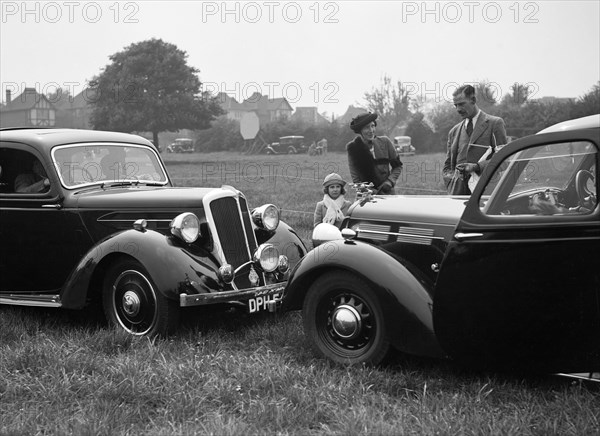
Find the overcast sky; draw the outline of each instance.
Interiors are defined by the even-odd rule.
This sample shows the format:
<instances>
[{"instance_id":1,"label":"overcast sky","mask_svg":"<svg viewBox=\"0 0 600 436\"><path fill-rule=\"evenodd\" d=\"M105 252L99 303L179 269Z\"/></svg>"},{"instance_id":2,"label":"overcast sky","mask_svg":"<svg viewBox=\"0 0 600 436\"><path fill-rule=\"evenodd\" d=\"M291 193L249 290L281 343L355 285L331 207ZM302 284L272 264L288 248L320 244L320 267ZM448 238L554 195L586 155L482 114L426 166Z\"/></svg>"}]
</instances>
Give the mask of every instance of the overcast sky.
<instances>
[{"instance_id":1,"label":"overcast sky","mask_svg":"<svg viewBox=\"0 0 600 436\"><path fill-rule=\"evenodd\" d=\"M579 97L600 80L600 1L538 1L378 2L374 1L302 2L273 1L257 2L88 2L84 1L44 2L3 1L0 31L0 75L3 102L7 88L16 96L27 86L49 93L59 85L79 93L90 79L109 63L109 56L136 42L157 37L188 53L188 63L200 70L200 78L207 90L227 92L240 101L257 91L272 97L286 97L293 106L318 106L320 112L341 115L350 104L362 105L364 93L379 85L384 75L405 83L412 95L447 100L458 83L486 80L492 83L501 99L513 82L528 83L534 96Z\"/></svg>"}]
</instances>

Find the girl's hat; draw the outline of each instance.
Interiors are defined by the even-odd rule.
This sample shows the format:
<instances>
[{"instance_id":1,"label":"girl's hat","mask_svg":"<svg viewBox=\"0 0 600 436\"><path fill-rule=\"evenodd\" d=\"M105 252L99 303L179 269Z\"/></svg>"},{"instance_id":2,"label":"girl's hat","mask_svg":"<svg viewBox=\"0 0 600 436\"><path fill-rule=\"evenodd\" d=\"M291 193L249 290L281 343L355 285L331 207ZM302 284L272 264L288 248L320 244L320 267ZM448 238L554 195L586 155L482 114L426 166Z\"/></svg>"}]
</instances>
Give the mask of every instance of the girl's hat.
<instances>
[{"instance_id":1,"label":"girl's hat","mask_svg":"<svg viewBox=\"0 0 600 436\"><path fill-rule=\"evenodd\" d=\"M328 175L324 178L323 186L326 188L330 186L330 185L337 184L341 185L342 187L345 186L346 182L342 179L340 175L336 173L332 173Z\"/></svg>"}]
</instances>

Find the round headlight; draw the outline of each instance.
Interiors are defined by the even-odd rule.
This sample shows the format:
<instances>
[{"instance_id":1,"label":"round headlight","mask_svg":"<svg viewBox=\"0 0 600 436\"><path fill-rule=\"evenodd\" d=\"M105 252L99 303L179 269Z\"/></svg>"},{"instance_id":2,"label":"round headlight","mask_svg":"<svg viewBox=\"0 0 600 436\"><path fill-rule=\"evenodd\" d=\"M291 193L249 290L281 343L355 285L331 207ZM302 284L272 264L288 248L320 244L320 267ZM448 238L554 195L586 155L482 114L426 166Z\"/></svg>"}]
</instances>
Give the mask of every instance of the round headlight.
<instances>
[{"instance_id":1,"label":"round headlight","mask_svg":"<svg viewBox=\"0 0 600 436\"><path fill-rule=\"evenodd\" d=\"M279 223L279 211L277 207L271 204L267 204L255 209L252 214L253 220L256 225L261 228L271 231L276 229Z\"/></svg>"},{"instance_id":2,"label":"round headlight","mask_svg":"<svg viewBox=\"0 0 600 436\"><path fill-rule=\"evenodd\" d=\"M254 255L254 261L259 263L261 268L266 272L272 272L278 267L279 263L279 255L277 249L271 244L263 244L259 246Z\"/></svg>"},{"instance_id":3,"label":"round headlight","mask_svg":"<svg viewBox=\"0 0 600 436\"><path fill-rule=\"evenodd\" d=\"M198 238L200 231L200 223L195 214L187 212L179 215L172 220L170 224L171 233L187 243L193 243Z\"/></svg>"}]
</instances>

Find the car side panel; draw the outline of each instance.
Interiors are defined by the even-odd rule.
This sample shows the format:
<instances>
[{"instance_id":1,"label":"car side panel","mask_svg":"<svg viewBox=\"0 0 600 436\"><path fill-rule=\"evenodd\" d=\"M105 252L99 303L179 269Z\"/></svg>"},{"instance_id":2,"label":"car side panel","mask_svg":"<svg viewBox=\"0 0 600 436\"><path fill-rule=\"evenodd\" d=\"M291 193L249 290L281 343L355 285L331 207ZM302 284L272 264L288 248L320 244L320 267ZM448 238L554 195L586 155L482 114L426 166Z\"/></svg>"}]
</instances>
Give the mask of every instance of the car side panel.
<instances>
[{"instance_id":1,"label":"car side panel","mask_svg":"<svg viewBox=\"0 0 600 436\"><path fill-rule=\"evenodd\" d=\"M136 259L148 272L152 280L160 292L170 299L179 300L179 294L183 292L196 293L214 292L219 290L218 279L216 275L219 266L214 258L208 253L200 248L184 244L175 238L150 230L143 231L127 230L108 237L95 246L85 255L71 274L61 292L61 300L63 307L77 309L82 308L91 296L92 284L97 286L101 283L102 273L110 262L116 262L125 257Z\"/></svg>"},{"instance_id":2,"label":"car side panel","mask_svg":"<svg viewBox=\"0 0 600 436\"><path fill-rule=\"evenodd\" d=\"M387 330L393 345L398 349L405 352L419 355L435 357L445 357L433 333L432 302L429 291L424 282L419 281L396 257L377 247L358 241L332 241L320 245L308 253L300 262L293 272L285 292L283 310L291 310L300 309L308 288L319 276L333 270L343 270L361 277L368 281L372 289L381 301Z\"/></svg>"}]
</instances>

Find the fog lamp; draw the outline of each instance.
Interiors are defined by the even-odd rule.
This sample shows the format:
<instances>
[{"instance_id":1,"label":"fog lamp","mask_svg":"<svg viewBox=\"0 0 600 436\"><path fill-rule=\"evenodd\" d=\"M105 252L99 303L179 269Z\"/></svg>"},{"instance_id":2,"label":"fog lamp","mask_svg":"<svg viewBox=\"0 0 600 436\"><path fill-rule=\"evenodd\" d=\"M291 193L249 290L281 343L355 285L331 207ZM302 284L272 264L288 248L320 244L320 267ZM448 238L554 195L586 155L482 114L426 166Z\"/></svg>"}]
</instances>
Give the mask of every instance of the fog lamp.
<instances>
[{"instance_id":1,"label":"fog lamp","mask_svg":"<svg viewBox=\"0 0 600 436\"><path fill-rule=\"evenodd\" d=\"M193 243L198 237L200 233L200 223L195 214L187 212L179 215L171 221L170 226L171 233L187 243Z\"/></svg>"},{"instance_id":2,"label":"fog lamp","mask_svg":"<svg viewBox=\"0 0 600 436\"><path fill-rule=\"evenodd\" d=\"M280 273L286 273L289 269L289 261L286 255L280 255L278 260L278 264L277 269Z\"/></svg>"},{"instance_id":3,"label":"fog lamp","mask_svg":"<svg viewBox=\"0 0 600 436\"><path fill-rule=\"evenodd\" d=\"M261 244L258 248L254 254L253 258L254 262L259 264L263 271L267 272L271 272L275 270L278 266L279 261L279 257L277 249L271 244Z\"/></svg>"},{"instance_id":4,"label":"fog lamp","mask_svg":"<svg viewBox=\"0 0 600 436\"><path fill-rule=\"evenodd\" d=\"M232 282L234 278L234 274L232 265L228 264L225 264L218 268L218 275L219 277L224 283L228 284Z\"/></svg>"}]
</instances>

